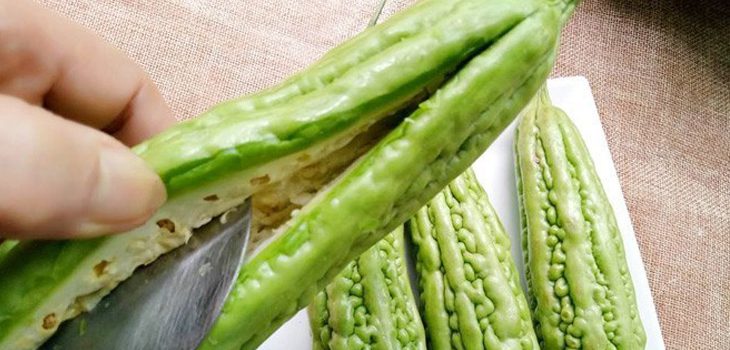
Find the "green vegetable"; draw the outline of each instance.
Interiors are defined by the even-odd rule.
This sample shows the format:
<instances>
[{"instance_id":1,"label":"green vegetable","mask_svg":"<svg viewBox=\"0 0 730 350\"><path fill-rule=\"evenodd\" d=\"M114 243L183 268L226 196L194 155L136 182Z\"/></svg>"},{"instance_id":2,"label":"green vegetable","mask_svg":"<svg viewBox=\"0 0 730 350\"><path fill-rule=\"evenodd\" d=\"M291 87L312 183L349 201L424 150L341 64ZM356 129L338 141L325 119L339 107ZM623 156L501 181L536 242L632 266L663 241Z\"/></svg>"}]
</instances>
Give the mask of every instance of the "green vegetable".
<instances>
[{"instance_id":1,"label":"green vegetable","mask_svg":"<svg viewBox=\"0 0 730 350\"><path fill-rule=\"evenodd\" d=\"M318 293L309 307L309 312L315 349L347 350L354 349L426 349L424 331L410 285L405 258L403 233L402 226L381 240L345 267L324 290Z\"/></svg>"},{"instance_id":2,"label":"green vegetable","mask_svg":"<svg viewBox=\"0 0 730 350\"><path fill-rule=\"evenodd\" d=\"M254 257L242 270L237 283L213 329L202 347L206 349L254 348L299 309L308 304L313 296L347 263L410 216L442 187L464 170L498 135L537 90L548 74L554 58L554 48L559 27L559 12L548 9L537 12L524 20L470 62L416 111L351 168L325 192L321 193L288 224L285 234Z\"/></svg>"},{"instance_id":3,"label":"green vegetable","mask_svg":"<svg viewBox=\"0 0 730 350\"><path fill-rule=\"evenodd\" d=\"M109 237L81 241L28 242L13 248L0 265L0 349L35 348L54 332L60 322L89 309L137 267L184 243L194 228L252 196L254 212L251 253L217 321L201 348L254 348L299 309L303 308L346 264L399 225L475 159L491 143L537 91L551 69L560 24L561 8L540 1L496 0L427 0L404 12L388 24L376 26L326 56L310 70L268 92L221 105L188 122L182 123L141 145L134 150L156 170L167 186L169 200L143 227Z\"/></svg>"},{"instance_id":4,"label":"green vegetable","mask_svg":"<svg viewBox=\"0 0 730 350\"><path fill-rule=\"evenodd\" d=\"M416 249L416 264L423 315L430 347L435 350L444 349L539 349L530 317L530 311L520 285L518 273L510 252L510 240L488 199L486 193L477 181L473 172L468 170L452 182L438 194L411 219L409 225L411 236Z\"/></svg>"},{"instance_id":5,"label":"green vegetable","mask_svg":"<svg viewBox=\"0 0 730 350\"><path fill-rule=\"evenodd\" d=\"M614 215L595 170L590 156L578 131L563 111L551 105L547 92L543 90L540 95L526 110L517 130L516 145L516 159L523 228L523 244L530 291L534 297L532 301L537 332L546 349L644 349L645 334L638 314L634 291L624 254L623 244Z\"/></svg>"}]
</instances>

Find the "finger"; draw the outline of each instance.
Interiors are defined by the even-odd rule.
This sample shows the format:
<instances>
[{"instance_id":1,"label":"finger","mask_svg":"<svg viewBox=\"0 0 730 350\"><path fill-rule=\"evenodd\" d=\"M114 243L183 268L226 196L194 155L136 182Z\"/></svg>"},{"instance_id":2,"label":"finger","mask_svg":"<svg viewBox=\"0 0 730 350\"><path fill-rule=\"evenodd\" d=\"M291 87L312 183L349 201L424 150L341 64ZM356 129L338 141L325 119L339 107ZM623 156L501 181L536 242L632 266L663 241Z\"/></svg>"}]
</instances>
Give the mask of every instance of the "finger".
<instances>
[{"instance_id":1,"label":"finger","mask_svg":"<svg viewBox=\"0 0 730 350\"><path fill-rule=\"evenodd\" d=\"M8 238L41 238L56 239L74 237L87 237L118 232L130 229L145 222L165 199L165 190L158 176L148 168L144 162L123 145L108 135L77 123L53 116L47 111L16 98L0 96L0 140L4 140L0 152L0 163L2 167L0 179L0 236Z\"/></svg>"},{"instance_id":2,"label":"finger","mask_svg":"<svg viewBox=\"0 0 730 350\"><path fill-rule=\"evenodd\" d=\"M154 85L148 80L146 80L135 95L131 100L125 110L109 125L104 128L104 131L114 135L119 140L130 146L135 145L155 135L170 126L176 122L160 94Z\"/></svg>"},{"instance_id":3,"label":"finger","mask_svg":"<svg viewBox=\"0 0 730 350\"><path fill-rule=\"evenodd\" d=\"M0 92L21 97L32 103L40 103L57 114L98 129L105 129L118 135L125 144L133 145L159 132L175 122L168 107L155 86L141 68L118 50L88 30L31 1L0 1L0 61L13 63L0 70Z\"/></svg>"}]
</instances>

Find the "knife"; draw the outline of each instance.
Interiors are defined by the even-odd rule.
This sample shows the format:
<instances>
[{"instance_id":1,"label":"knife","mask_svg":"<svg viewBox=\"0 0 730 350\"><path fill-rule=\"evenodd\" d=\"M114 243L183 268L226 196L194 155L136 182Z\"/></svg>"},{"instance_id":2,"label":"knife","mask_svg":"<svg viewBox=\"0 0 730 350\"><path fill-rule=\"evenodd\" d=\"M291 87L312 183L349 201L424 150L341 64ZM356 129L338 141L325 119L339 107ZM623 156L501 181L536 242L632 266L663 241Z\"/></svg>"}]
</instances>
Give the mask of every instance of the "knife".
<instances>
[{"instance_id":1,"label":"knife","mask_svg":"<svg viewBox=\"0 0 730 350\"><path fill-rule=\"evenodd\" d=\"M217 318L242 264L250 232L251 218L250 198L242 205L212 220L207 224L195 230L188 243L162 256L151 264L137 269L134 274L101 300L97 306L89 312L62 324L56 333L40 349L69 350L102 349L146 350L153 349L185 350L197 348Z\"/></svg>"}]
</instances>

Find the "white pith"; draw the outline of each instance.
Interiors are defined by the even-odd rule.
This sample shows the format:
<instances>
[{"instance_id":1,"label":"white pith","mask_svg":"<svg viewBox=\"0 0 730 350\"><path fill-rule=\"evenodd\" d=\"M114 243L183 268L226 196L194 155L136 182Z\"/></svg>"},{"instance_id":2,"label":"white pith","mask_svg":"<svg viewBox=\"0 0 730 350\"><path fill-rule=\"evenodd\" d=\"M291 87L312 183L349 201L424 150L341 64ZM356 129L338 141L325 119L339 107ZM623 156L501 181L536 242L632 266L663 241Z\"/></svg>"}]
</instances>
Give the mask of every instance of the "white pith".
<instances>
[{"instance_id":1,"label":"white pith","mask_svg":"<svg viewBox=\"0 0 730 350\"><path fill-rule=\"evenodd\" d=\"M360 125L343 134L294 154L278 159L267 164L234 174L214 183L204 185L168 201L149 221L139 228L107 238L101 246L83 260L69 277L57 287L40 306L35 309L31 317L19 321L13 331L0 344L0 349L33 349L38 347L56 331L60 323L91 309L107 294L122 281L129 277L137 267L148 264L161 255L185 243L191 235L191 230L204 224L214 217L238 205L251 195L253 211L252 228L247 257L249 259L262 249L283 231L291 217L358 157L367 151L384 133L384 126L376 124L372 127L369 123ZM157 224L161 220L169 220L175 225L174 233Z\"/></svg>"}]
</instances>

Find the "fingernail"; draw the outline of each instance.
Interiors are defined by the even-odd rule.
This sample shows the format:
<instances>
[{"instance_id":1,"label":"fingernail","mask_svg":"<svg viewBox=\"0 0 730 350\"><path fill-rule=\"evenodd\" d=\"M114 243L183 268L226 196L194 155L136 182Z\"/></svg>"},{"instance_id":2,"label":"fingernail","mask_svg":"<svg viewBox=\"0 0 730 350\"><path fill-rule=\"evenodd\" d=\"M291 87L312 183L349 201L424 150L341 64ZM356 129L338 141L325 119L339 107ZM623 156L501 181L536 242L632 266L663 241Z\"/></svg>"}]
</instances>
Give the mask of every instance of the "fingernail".
<instances>
[{"instance_id":1,"label":"fingernail","mask_svg":"<svg viewBox=\"0 0 730 350\"><path fill-rule=\"evenodd\" d=\"M131 229L144 223L164 202L166 198L165 188L157 175L138 157L125 147L114 144L103 146L100 152L99 178L90 203L89 214L87 220L79 225L79 234L87 236L116 233Z\"/></svg>"}]
</instances>

